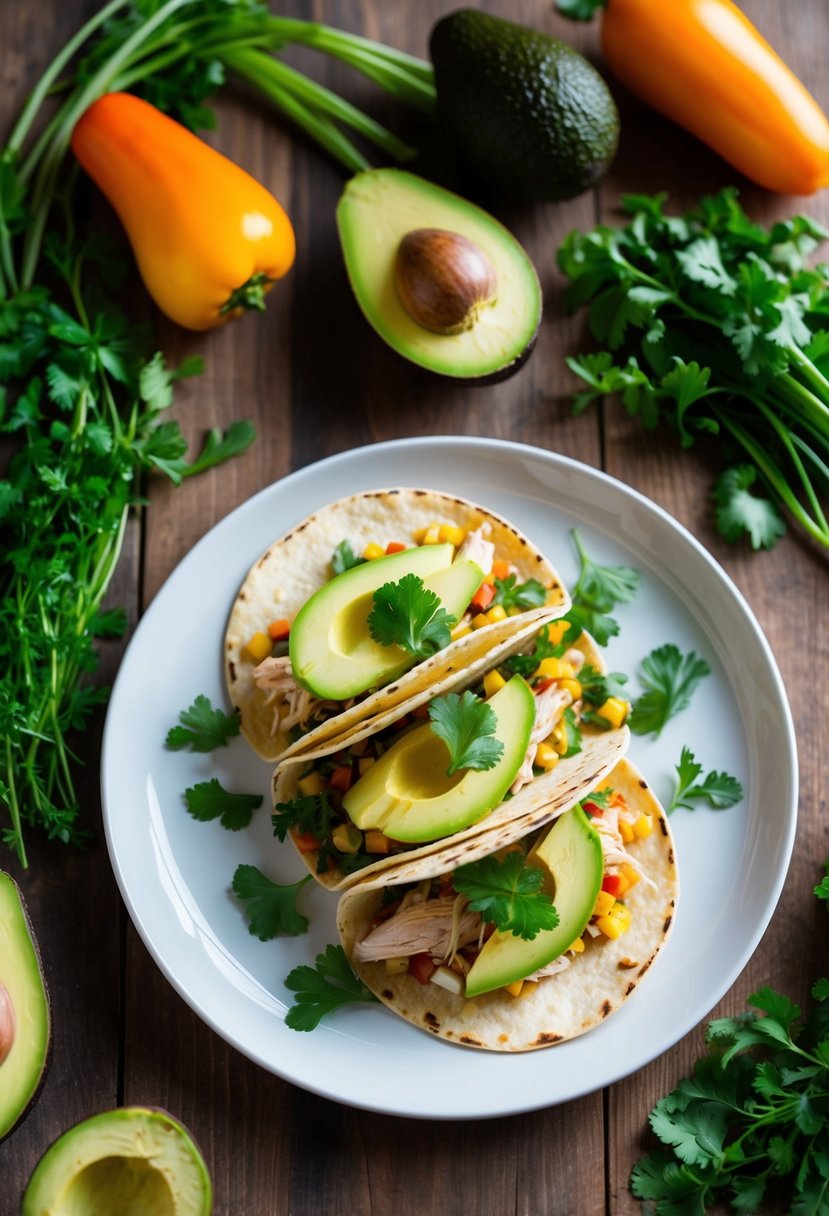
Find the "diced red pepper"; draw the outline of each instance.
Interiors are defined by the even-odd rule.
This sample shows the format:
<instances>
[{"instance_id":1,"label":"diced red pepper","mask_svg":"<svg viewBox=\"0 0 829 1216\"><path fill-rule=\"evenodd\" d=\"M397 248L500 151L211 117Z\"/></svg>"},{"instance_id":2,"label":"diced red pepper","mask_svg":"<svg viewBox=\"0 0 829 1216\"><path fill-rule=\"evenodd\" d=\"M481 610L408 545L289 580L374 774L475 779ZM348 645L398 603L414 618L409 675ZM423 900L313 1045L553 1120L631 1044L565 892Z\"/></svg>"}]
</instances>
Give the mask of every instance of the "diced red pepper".
<instances>
[{"instance_id":1,"label":"diced red pepper","mask_svg":"<svg viewBox=\"0 0 829 1216\"><path fill-rule=\"evenodd\" d=\"M616 898L621 894L624 884L620 875L616 874L605 874L601 886L602 890Z\"/></svg>"},{"instance_id":2,"label":"diced red pepper","mask_svg":"<svg viewBox=\"0 0 829 1216\"><path fill-rule=\"evenodd\" d=\"M387 556L405 550L407 546L405 544L398 542L389 542L386 547L385 552Z\"/></svg>"},{"instance_id":3,"label":"diced red pepper","mask_svg":"<svg viewBox=\"0 0 829 1216\"><path fill-rule=\"evenodd\" d=\"M558 681L552 678L545 678L532 685L533 692L537 695L545 691Z\"/></svg>"},{"instance_id":4,"label":"diced red pepper","mask_svg":"<svg viewBox=\"0 0 829 1216\"><path fill-rule=\"evenodd\" d=\"M590 816L603 816L603 808L598 804L592 801L588 800L583 802L583 808L586 814Z\"/></svg>"},{"instance_id":5,"label":"diced red pepper","mask_svg":"<svg viewBox=\"0 0 829 1216\"><path fill-rule=\"evenodd\" d=\"M488 583L483 582L475 593L470 602L469 608L476 612L483 612L489 607L496 594L494 586Z\"/></svg>"},{"instance_id":6,"label":"diced red pepper","mask_svg":"<svg viewBox=\"0 0 829 1216\"><path fill-rule=\"evenodd\" d=\"M320 841L309 831L302 832L292 831L292 836L295 843L300 852L304 853L309 852L318 851L320 847Z\"/></svg>"},{"instance_id":7,"label":"diced red pepper","mask_svg":"<svg viewBox=\"0 0 829 1216\"><path fill-rule=\"evenodd\" d=\"M428 709L428 703L423 703L423 704L415 707L409 711L412 718L421 719L425 719L429 716Z\"/></svg>"},{"instance_id":8,"label":"diced red pepper","mask_svg":"<svg viewBox=\"0 0 829 1216\"><path fill-rule=\"evenodd\" d=\"M267 633L272 641L277 641L286 639L290 633L291 624L289 619L285 618L272 621L268 626Z\"/></svg>"},{"instance_id":9,"label":"diced red pepper","mask_svg":"<svg viewBox=\"0 0 829 1216\"><path fill-rule=\"evenodd\" d=\"M408 973L414 977L420 984L426 984L430 979L436 967L428 953L420 953L410 956L408 964Z\"/></svg>"},{"instance_id":10,"label":"diced red pepper","mask_svg":"<svg viewBox=\"0 0 829 1216\"><path fill-rule=\"evenodd\" d=\"M352 771L350 766L341 765L335 768L331 774L329 781L329 788L342 792L346 792L351 787L352 779Z\"/></svg>"}]
</instances>

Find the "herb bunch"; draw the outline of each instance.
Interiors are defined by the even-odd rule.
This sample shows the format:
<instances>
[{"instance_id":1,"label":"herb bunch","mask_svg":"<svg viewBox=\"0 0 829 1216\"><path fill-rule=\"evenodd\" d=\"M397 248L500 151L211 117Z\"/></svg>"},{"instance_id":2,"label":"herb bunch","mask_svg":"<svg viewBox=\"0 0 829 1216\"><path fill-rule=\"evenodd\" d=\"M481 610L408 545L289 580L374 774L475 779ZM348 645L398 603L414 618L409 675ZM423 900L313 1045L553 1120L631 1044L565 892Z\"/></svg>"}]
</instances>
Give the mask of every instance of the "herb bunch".
<instances>
[{"instance_id":1,"label":"herb bunch","mask_svg":"<svg viewBox=\"0 0 829 1216\"><path fill-rule=\"evenodd\" d=\"M569 368L588 385L573 398L576 413L607 394L619 394L626 410L649 430L663 421L672 427L686 448L703 435L719 436L729 464L715 485L716 526L728 542L747 534L754 548L771 547L785 530L784 510L819 543L829 546L826 506L829 484L829 285L825 267L808 268L806 259L828 235L818 223L802 215L764 229L750 220L729 188L679 217L665 214L665 195L627 197L622 204L630 220L618 229L602 225L586 233L572 232L559 249L558 263L570 282L567 301L572 310L588 305L591 331L602 350L568 359Z\"/></svg>"}]
</instances>

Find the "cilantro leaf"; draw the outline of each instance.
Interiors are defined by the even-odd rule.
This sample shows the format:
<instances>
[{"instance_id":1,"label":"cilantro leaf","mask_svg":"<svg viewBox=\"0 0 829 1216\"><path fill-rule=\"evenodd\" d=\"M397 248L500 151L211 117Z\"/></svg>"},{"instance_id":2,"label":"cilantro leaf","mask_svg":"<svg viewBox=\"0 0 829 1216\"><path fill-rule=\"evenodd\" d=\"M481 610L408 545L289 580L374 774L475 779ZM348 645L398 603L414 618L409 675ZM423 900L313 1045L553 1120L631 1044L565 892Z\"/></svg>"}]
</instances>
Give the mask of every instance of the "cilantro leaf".
<instances>
[{"instance_id":1,"label":"cilantro leaf","mask_svg":"<svg viewBox=\"0 0 829 1216\"><path fill-rule=\"evenodd\" d=\"M209 430L206 436L200 454L189 464L185 464L181 471L181 476L185 478L199 474L245 451L255 441L256 433L251 420L235 420L223 434L217 427Z\"/></svg>"},{"instance_id":2,"label":"cilantro leaf","mask_svg":"<svg viewBox=\"0 0 829 1216\"><path fill-rule=\"evenodd\" d=\"M456 619L440 606L439 596L424 586L423 579L409 572L396 583L386 583L374 592L372 609L368 617L368 627L372 639L384 646L398 645L417 659L425 658L448 645L451 637L450 630Z\"/></svg>"},{"instance_id":3,"label":"cilantro leaf","mask_svg":"<svg viewBox=\"0 0 829 1216\"><path fill-rule=\"evenodd\" d=\"M327 790L317 794L302 795L287 802L276 804L272 818L274 835L283 843L289 830L294 828L300 833L311 833L322 845L327 839L331 829L332 820L336 819L336 812L330 804Z\"/></svg>"},{"instance_id":4,"label":"cilantro leaf","mask_svg":"<svg viewBox=\"0 0 829 1216\"><path fill-rule=\"evenodd\" d=\"M334 576L341 574L347 570L365 563L367 559L355 554L349 541L345 539L337 545L332 556L331 563L332 571Z\"/></svg>"},{"instance_id":5,"label":"cilantro leaf","mask_svg":"<svg viewBox=\"0 0 829 1216\"><path fill-rule=\"evenodd\" d=\"M188 709L179 713L179 724L169 730L165 740L166 746L173 750L187 748L195 752L205 753L227 744L230 738L237 736L240 730L240 718L237 710L228 715L218 708L213 708L208 697L200 693Z\"/></svg>"},{"instance_id":6,"label":"cilantro leaf","mask_svg":"<svg viewBox=\"0 0 829 1216\"><path fill-rule=\"evenodd\" d=\"M436 697L427 705L432 731L445 742L449 751L450 761L446 773L450 777L460 769L469 768L480 771L489 770L497 764L504 752L503 741L493 737L498 725L496 714L488 704L468 690L461 694L451 693Z\"/></svg>"},{"instance_id":7,"label":"cilantro leaf","mask_svg":"<svg viewBox=\"0 0 829 1216\"><path fill-rule=\"evenodd\" d=\"M581 631L581 626L572 626L560 643L552 643L549 638L549 626L544 626L534 637L532 649L527 653L520 653L509 656L500 665L501 669L510 674L518 674L527 679L531 677L542 660L549 657L562 657L575 632L576 636Z\"/></svg>"},{"instance_id":8,"label":"cilantro leaf","mask_svg":"<svg viewBox=\"0 0 829 1216\"><path fill-rule=\"evenodd\" d=\"M301 965L291 971L285 981L286 987L295 994L295 1003L286 1014L285 1023L289 1028L298 1031L312 1031L326 1015L342 1005L355 1002L375 1002L377 998L354 973L341 945L328 945L322 954L317 955L315 966Z\"/></svg>"},{"instance_id":9,"label":"cilantro leaf","mask_svg":"<svg viewBox=\"0 0 829 1216\"><path fill-rule=\"evenodd\" d=\"M743 790L741 784L732 776L724 772L710 771L700 783L697 779L703 771L703 766L696 761L694 755L688 747L683 746L679 762L676 766L677 786L672 799L666 810L668 816L680 807L691 810L693 801L706 801L713 809L725 809L734 805L743 798Z\"/></svg>"},{"instance_id":10,"label":"cilantro leaf","mask_svg":"<svg viewBox=\"0 0 829 1216\"><path fill-rule=\"evenodd\" d=\"M693 693L702 679L710 673L709 664L692 651L684 656L675 644L668 643L651 651L641 664L641 682L646 690L633 704L630 725L633 732L641 735L652 733L659 735L669 719L688 707Z\"/></svg>"},{"instance_id":11,"label":"cilantro leaf","mask_svg":"<svg viewBox=\"0 0 829 1216\"><path fill-rule=\"evenodd\" d=\"M240 864L235 870L232 881L232 890L239 900L247 903L246 913L250 933L262 941L268 941L281 934L296 936L307 931L309 919L297 911L296 902L299 891L313 878L309 873L293 884L277 884L267 877L254 865Z\"/></svg>"},{"instance_id":12,"label":"cilantro leaf","mask_svg":"<svg viewBox=\"0 0 829 1216\"><path fill-rule=\"evenodd\" d=\"M453 882L456 891L467 896L470 910L481 912L484 919L495 924L498 930L511 933L526 940L533 940L540 931L555 928L559 921L558 914L549 896L542 890L543 874L539 868L527 864L524 856L519 850L507 854L500 861L495 855L459 867L454 871Z\"/></svg>"},{"instance_id":13,"label":"cilantro leaf","mask_svg":"<svg viewBox=\"0 0 829 1216\"><path fill-rule=\"evenodd\" d=\"M222 827L234 831L247 827L251 821L253 811L261 805L263 800L261 795L230 792L224 789L216 777L208 781L199 783L187 789L184 795L189 813L197 820L204 822L219 818Z\"/></svg>"},{"instance_id":14,"label":"cilantro leaf","mask_svg":"<svg viewBox=\"0 0 829 1216\"><path fill-rule=\"evenodd\" d=\"M575 528L572 533L580 564L579 574L575 585L571 590L572 607L566 616L580 629L586 629L600 645L604 645L619 632L618 623L608 614L617 604L630 602L638 590L640 579L639 572L632 567L621 565L601 565L589 557L578 532Z\"/></svg>"},{"instance_id":15,"label":"cilantro leaf","mask_svg":"<svg viewBox=\"0 0 829 1216\"><path fill-rule=\"evenodd\" d=\"M716 481L713 492L716 505L716 523L718 531L728 542L734 543L747 533L754 551L762 548L769 549L786 533L786 526L779 509L770 499L759 497L749 491L756 479L757 471L754 466L743 464L726 470Z\"/></svg>"},{"instance_id":16,"label":"cilantro leaf","mask_svg":"<svg viewBox=\"0 0 829 1216\"><path fill-rule=\"evenodd\" d=\"M824 863L824 876L819 884L814 887L814 893L816 897L829 905L829 858Z\"/></svg>"},{"instance_id":17,"label":"cilantro leaf","mask_svg":"<svg viewBox=\"0 0 829 1216\"><path fill-rule=\"evenodd\" d=\"M495 578L495 593L491 606L502 606L507 610L514 608L525 609L542 606L546 603L546 590L539 580L531 578L522 583L518 584L516 574L509 574L506 579Z\"/></svg>"}]
</instances>

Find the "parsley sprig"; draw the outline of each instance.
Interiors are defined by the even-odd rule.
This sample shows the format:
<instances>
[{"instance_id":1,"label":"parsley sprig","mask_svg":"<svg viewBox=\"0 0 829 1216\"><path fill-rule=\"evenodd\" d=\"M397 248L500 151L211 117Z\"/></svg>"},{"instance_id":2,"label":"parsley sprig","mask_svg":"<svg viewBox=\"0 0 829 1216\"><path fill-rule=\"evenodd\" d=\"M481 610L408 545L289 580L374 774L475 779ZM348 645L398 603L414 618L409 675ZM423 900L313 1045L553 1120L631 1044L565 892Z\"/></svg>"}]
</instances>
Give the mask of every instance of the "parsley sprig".
<instances>
[{"instance_id":1,"label":"parsley sprig","mask_svg":"<svg viewBox=\"0 0 829 1216\"><path fill-rule=\"evenodd\" d=\"M710 674L710 665L693 651L684 655L674 643L667 643L651 651L642 661L640 667L640 680L645 690L634 702L630 721L631 731L641 735L652 733L658 736L668 721L687 707L695 690L703 678Z\"/></svg>"},{"instance_id":2,"label":"parsley sprig","mask_svg":"<svg viewBox=\"0 0 829 1216\"><path fill-rule=\"evenodd\" d=\"M630 602L636 594L640 581L639 571L630 566L601 564L594 561L586 551L578 531L574 529L572 533L580 564L579 575L571 591L572 605L566 616L573 625L575 631L586 629L602 647L620 632L618 622L608 614L616 605Z\"/></svg>"},{"instance_id":3,"label":"parsley sprig","mask_svg":"<svg viewBox=\"0 0 829 1216\"><path fill-rule=\"evenodd\" d=\"M296 903L299 891L313 879L309 873L293 884L278 884L263 874L255 865L241 863L235 870L232 881L232 889L237 898L247 905L245 910L250 933L262 941L268 941L279 935L297 936L307 931L309 918L298 911Z\"/></svg>"},{"instance_id":4,"label":"parsley sprig","mask_svg":"<svg viewBox=\"0 0 829 1216\"><path fill-rule=\"evenodd\" d=\"M228 715L220 708L214 708L206 695L200 693L189 708L180 712L178 724L169 730L165 740L166 746L174 751L186 748L194 752L205 753L227 744L229 739L239 734L241 722L237 710Z\"/></svg>"},{"instance_id":5,"label":"parsley sprig","mask_svg":"<svg viewBox=\"0 0 829 1216\"><path fill-rule=\"evenodd\" d=\"M419 576L409 572L396 583L391 582L384 584L373 593L373 608L368 617L368 627L372 639L384 646L398 645L418 660L428 657L449 644L454 617L441 607L441 601L435 593L426 587Z\"/></svg>"},{"instance_id":6,"label":"parsley sprig","mask_svg":"<svg viewBox=\"0 0 829 1216\"><path fill-rule=\"evenodd\" d=\"M497 764L504 752L504 742L494 737L498 725L497 716L491 707L469 690L461 694L449 693L434 698L427 707L432 731L445 742L449 753L449 763L445 775L451 776L461 769L469 768L480 771L489 770Z\"/></svg>"},{"instance_id":7,"label":"parsley sprig","mask_svg":"<svg viewBox=\"0 0 829 1216\"><path fill-rule=\"evenodd\" d=\"M704 776L702 782L697 780L703 772L703 765L697 762L693 753L687 746L683 746L679 762L676 766L677 785L670 803L666 809L668 815L680 808L693 809L693 803L704 801L714 809L726 809L732 807L743 798L743 790L739 781L730 774L713 770Z\"/></svg>"},{"instance_id":8,"label":"parsley sprig","mask_svg":"<svg viewBox=\"0 0 829 1216\"><path fill-rule=\"evenodd\" d=\"M508 932L527 940L533 940L540 931L555 928L559 921L558 914L549 896L542 890L543 874L539 868L526 864L526 859L520 849L505 855L502 859L492 855L454 870L453 884L457 892L467 896L469 909L480 912L485 919L495 924L497 929Z\"/></svg>"},{"instance_id":9,"label":"parsley sprig","mask_svg":"<svg viewBox=\"0 0 829 1216\"><path fill-rule=\"evenodd\" d=\"M289 1028L298 1031L310 1031L316 1028L323 1017L342 1005L355 1002L374 1002L378 1000L355 974L348 961L341 945L328 945L324 951L316 957L315 966L301 965L291 971L285 980L286 988L295 993L294 1004L287 1012L285 1022Z\"/></svg>"},{"instance_id":10,"label":"parsley sprig","mask_svg":"<svg viewBox=\"0 0 829 1216\"><path fill-rule=\"evenodd\" d=\"M607 394L619 394L626 411L648 429L666 421L685 447L705 435L719 437L724 450L739 455L716 484L716 526L729 542L747 533L754 548L771 547L785 530L781 511L787 511L816 541L829 546L826 508L829 449L829 279L825 266L807 267L807 258L828 235L820 223L800 214L766 228L752 222L740 206L735 189L726 189L682 215L665 214L666 195L629 196L622 201L629 220L619 228L601 225L586 233L571 232L558 251L559 265L570 281L568 300L571 309L589 306L591 332L603 350L566 360L587 386L572 400L576 413Z\"/></svg>"},{"instance_id":11,"label":"parsley sprig","mask_svg":"<svg viewBox=\"0 0 829 1216\"><path fill-rule=\"evenodd\" d=\"M253 813L262 803L263 799L261 795L234 792L226 790L215 776L207 781L199 783L185 790L184 796L188 811L194 819L204 822L219 819L221 826L228 830L237 831L249 826Z\"/></svg>"},{"instance_id":12,"label":"parsley sprig","mask_svg":"<svg viewBox=\"0 0 829 1216\"><path fill-rule=\"evenodd\" d=\"M491 606L502 606L508 611L512 608L526 609L543 606L546 602L547 591L539 580L531 578L522 583L518 583L516 574L510 574L504 579L494 579L495 593Z\"/></svg>"}]
</instances>

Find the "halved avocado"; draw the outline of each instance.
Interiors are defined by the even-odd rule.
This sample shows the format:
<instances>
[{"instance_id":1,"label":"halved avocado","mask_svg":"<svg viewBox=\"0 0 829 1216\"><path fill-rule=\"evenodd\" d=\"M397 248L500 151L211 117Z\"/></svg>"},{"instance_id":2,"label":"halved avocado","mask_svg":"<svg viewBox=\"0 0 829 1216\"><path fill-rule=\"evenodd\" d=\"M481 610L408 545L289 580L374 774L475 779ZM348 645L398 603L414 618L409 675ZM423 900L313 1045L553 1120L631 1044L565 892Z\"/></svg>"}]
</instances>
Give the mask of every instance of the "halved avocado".
<instances>
[{"instance_id":1,"label":"halved avocado","mask_svg":"<svg viewBox=\"0 0 829 1216\"><path fill-rule=\"evenodd\" d=\"M9 874L0 871L0 1141L16 1126L28 1111L39 1090L48 1064L50 1041L50 1007L36 941L19 887Z\"/></svg>"},{"instance_id":2,"label":"halved avocado","mask_svg":"<svg viewBox=\"0 0 829 1216\"><path fill-rule=\"evenodd\" d=\"M553 899L560 921L554 929L540 931L531 941L507 932L498 931L488 939L466 976L466 996L470 998L525 978L560 956L583 932L592 914L603 877L603 852L599 836L580 806L576 806L560 816L528 856L528 863L543 869L546 879L545 888Z\"/></svg>"},{"instance_id":3,"label":"halved avocado","mask_svg":"<svg viewBox=\"0 0 829 1216\"><path fill-rule=\"evenodd\" d=\"M98 1216L116 1212L121 1216L208 1216L212 1210L212 1186L206 1164L196 1144L185 1127L165 1111L138 1107L128 1107L99 1113L70 1128L53 1143L36 1166L23 1195L21 1216L49 1216L61 1213L73 1216Z\"/></svg>"},{"instance_id":4,"label":"halved avocado","mask_svg":"<svg viewBox=\"0 0 829 1216\"><path fill-rule=\"evenodd\" d=\"M343 806L353 822L362 830L376 828L395 840L416 843L432 841L460 831L481 819L502 801L524 759L535 718L535 697L522 676L515 676L487 701L497 718L495 737L505 745L500 760L489 770L462 769L447 777L448 757L446 745L428 723L402 736L366 772L344 796Z\"/></svg>"},{"instance_id":5,"label":"halved avocado","mask_svg":"<svg viewBox=\"0 0 829 1216\"><path fill-rule=\"evenodd\" d=\"M429 371L468 381L498 377L517 369L531 351L541 319L542 294L535 268L517 239L490 214L459 196L417 176L399 169L378 169L357 174L347 184L337 208L337 223L348 277L360 308L377 333L399 354ZM395 277L401 242L411 234L436 233L442 242L435 259L439 268L443 257L457 258L450 237L456 235L471 243L494 271L494 292L489 276L485 276L487 299L473 300L460 332L437 332L416 321L404 305Z\"/></svg>"}]
</instances>

